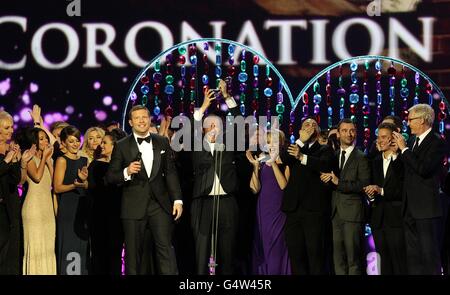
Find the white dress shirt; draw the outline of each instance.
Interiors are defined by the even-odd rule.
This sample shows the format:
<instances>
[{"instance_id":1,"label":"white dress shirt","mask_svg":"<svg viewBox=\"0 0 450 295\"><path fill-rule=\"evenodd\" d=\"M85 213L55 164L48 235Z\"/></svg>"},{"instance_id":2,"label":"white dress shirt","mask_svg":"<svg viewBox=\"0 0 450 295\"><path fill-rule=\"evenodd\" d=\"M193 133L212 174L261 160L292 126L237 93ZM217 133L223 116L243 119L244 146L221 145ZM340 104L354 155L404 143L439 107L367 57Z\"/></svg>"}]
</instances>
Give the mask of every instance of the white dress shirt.
<instances>
[{"instance_id":1,"label":"white dress shirt","mask_svg":"<svg viewBox=\"0 0 450 295\"><path fill-rule=\"evenodd\" d=\"M303 148L306 145L299 139L297 139L295 143L301 147L299 148ZM303 156L301 162L302 165L306 165L307 163L307 155L303 154ZM311 148L312 146L316 141L309 143L309 146L307 147Z\"/></svg>"},{"instance_id":2,"label":"white dress shirt","mask_svg":"<svg viewBox=\"0 0 450 295\"><path fill-rule=\"evenodd\" d=\"M143 140L141 144L138 143L137 138L142 136L138 136L134 132L133 135L139 150L141 153L141 164L144 166L147 173L148 178L150 178L152 168L153 164L153 144L151 140L149 144L148 142L144 141ZM124 175L125 181L131 180L131 175L128 175L127 168L125 168L124 171ZM146 136L143 136L143 138L151 135L150 134L149 132Z\"/></svg>"},{"instance_id":3,"label":"white dress shirt","mask_svg":"<svg viewBox=\"0 0 450 295\"><path fill-rule=\"evenodd\" d=\"M211 192L209 194L210 196L217 195L226 195L226 193L223 188L221 184L217 174L215 172L214 180ZM211 153L214 157L214 152L215 144L208 141L206 142L208 143L210 150ZM220 157L220 155L217 156Z\"/></svg>"},{"instance_id":4,"label":"white dress shirt","mask_svg":"<svg viewBox=\"0 0 450 295\"><path fill-rule=\"evenodd\" d=\"M383 173L385 179L386 177L389 166L392 162L396 160L397 156L397 154L393 153L386 158L385 158L384 154L382 155L383 163ZM384 190L385 189L381 188L381 195L384 196Z\"/></svg>"},{"instance_id":5,"label":"white dress shirt","mask_svg":"<svg viewBox=\"0 0 450 295\"><path fill-rule=\"evenodd\" d=\"M432 130L432 128L430 128L427 130L419 136L418 135L419 141L417 145L417 147L419 147L421 143L422 143L424 139ZM403 152L407 150L408 149L410 148L406 147L405 148L401 150L402 155L403 153Z\"/></svg>"}]
</instances>

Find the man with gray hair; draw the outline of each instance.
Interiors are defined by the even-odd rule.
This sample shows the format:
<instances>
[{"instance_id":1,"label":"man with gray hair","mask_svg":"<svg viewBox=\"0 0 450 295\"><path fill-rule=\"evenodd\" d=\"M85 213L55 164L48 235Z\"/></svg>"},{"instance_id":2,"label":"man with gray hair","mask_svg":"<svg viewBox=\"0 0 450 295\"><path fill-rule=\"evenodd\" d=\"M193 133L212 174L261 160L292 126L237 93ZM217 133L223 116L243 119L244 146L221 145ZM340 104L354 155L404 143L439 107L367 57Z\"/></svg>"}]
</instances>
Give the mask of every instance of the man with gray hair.
<instances>
[{"instance_id":1,"label":"man with gray hair","mask_svg":"<svg viewBox=\"0 0 450 295\"><path fill-rule=\"evenodd\" d=\"M408 122L413 138L408 146L402 135L394 131L393 138L401 151L401 159L405 166L404 190L402 210L404 221L408 274L427 275L441 275L440 247L439 238L440 234L439 226L442 215L441 202L439 196L439 176L446 151L445 142L436 134L432 130L434 119L434 111L428 104L417 104L409 109Z\"/></svg>"}]
</instances>

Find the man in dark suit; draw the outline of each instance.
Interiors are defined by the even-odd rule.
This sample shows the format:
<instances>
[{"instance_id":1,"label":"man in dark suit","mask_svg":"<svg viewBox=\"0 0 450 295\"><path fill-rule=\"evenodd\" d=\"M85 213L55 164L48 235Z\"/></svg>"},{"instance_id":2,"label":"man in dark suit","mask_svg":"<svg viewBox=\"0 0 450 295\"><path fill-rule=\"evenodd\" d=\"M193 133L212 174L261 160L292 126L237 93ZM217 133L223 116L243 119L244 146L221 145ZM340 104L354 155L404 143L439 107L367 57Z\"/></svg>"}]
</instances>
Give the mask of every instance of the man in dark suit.
<instances>
[{"instance_id":1,"label":"man in dark suit","mask_svg":"<svg viewBox=\"0 0 450 295\"><path fill-rule=\"evenodd\" d=\"M408 124L414 137L411 143L408 147L402 135L395 131L394 138L401 151L401 159L405 166L404 195L403 209L408 272L410 274L441 275L440 246L440 226L442 214L442 205L439 195L440 177L441 169L446 151L445 142L436 134L432 130L434 119L434 111L428 104L417 104L409 109Z\"/></svg>"},{"instance_id":2,"label":"man in dark suit","mask_svg":"<svg viewBox=\"0 0 450 295\"><path fill-rule=\"evenodd\" d=\"M381 275L407 275L406 266L405 243L404 239L403 220L401 210L404 173L404 169L403 164L398 157L398 147L392 140L392 134L396 129L396 125L389 123L383 123L378 126L377 148L381 153L376 156L372 161L372 184L363 189L371 202L370 223L375 243L376 251L381 255Z\"/></svg>"},{"instance_id":3,"label":"man in dark suit","mask_svg":"<svg viewBox=\"0 0 450 295\"><path fill-rule=\"evenodd\" d=\"M285 228L286 240L293 274L326 274L327 269L326 264L328 236L332 236L329 229L331 206L331 191L329 186L320 181L320 172L330 172L334 151L327 145L321 146L318 141L319 127L315 118L307 118L302 124L299 134L300 138L294 144L289 147L287 152L282 155L282 161L289 166L291 173L290 179L284 192L282 211L286 213L286 223Z\"/></svg>"},{"instance_id":4,"label":"man in dark suit","mask_svg":"<svg viewBox=\"0 0 450 295\"><path fill-rule=\"evenodd\" d=\"M172 235L174 227L174 223L182 214L181 190L173 159L173 154L167 138L154 134L150 134L150 114L147 108L138 104L129 111L129 123L133 131L131 135L118 142L114 148L106 178L109 183L123 185L121 212L125 237L126 263L126 274L140 274L143 268L143 256L147 249L144 249L145 233L146 227L150 229L152 239L156 254L157 269L159 274L178 274L175 252L172 243Z\"/></svg>"},{"instance_id":5,"label":"man in dark suit","mask_svg":"<svg viewBox=\"0 0 450 295\"><path fill-rule=\"evenodd\" d=\"M365 198L362 193L364 187L368 185L370 181L370 171L367 159L361 151L355 148L354 144L356 139L356 125L349 119L342 119L338 125L338 131L340 143L340 148L335 159L334 171L330 173L321 173L321 180L326 183L332 183L334 190L332 194L332 207L333 251L335 273L339 275L360 275L363 271L363 246L365 215Z\"/></svg>"},{"instance_id":6,"label":"man in dark suit","mask_svg":"<svg viewBox=\"0 0 450 295\"><path fill-rule=\"evenodd\" d=\"M192 227L194 234L197 274L208 274L208 266L213 267L209 261L210 254L216 251L217 274L234 274L236 240L238 225L238 205L236 201L236 194L238 190L238 182L236 170L236 161L234 147L228 150L222 142L223 136L223 124L221 118L215 115L209 115L204 119L203 126L204 137L199 134L193 135L201 145L201 149L193 152L193 167L195 176L191 212ZM202 106L194 112L194 119L198 122L202 120L204 114L216 96L212 89L205 93L205 97ZM230 111L234 116L238 115L238 108L233 98L228 93L225 81L220 81L219 85L220 93L224 97ZM214 204L218 205L217 230L212 225L213 215L217 212ZM217 245L216 249L211 249L211 234L216 237ZM214 196L219 196L218 202L214 202Z\"/></svg>"}]
</instances>

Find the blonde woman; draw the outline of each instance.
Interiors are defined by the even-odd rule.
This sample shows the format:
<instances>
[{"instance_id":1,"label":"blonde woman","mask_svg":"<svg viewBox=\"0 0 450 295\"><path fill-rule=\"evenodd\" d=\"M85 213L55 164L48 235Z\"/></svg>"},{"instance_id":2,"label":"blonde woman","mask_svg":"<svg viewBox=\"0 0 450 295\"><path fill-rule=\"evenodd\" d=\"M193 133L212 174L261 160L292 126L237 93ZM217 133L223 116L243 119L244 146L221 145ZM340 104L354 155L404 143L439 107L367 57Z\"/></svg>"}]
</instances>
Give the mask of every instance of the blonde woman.
<instances>
[{"instance_id":1,"label":"blonde woman","mask_svg":"<svg viewBox=\"0 0 450 295\"><path fill-rule=\"evenodd\" d=\"M281 211L281 206L283 195L283 191L286 186L289 179L290 173L289 167L283 164L279 156L280 150L284 149L285 138L283 132L278 130L267 130L267 144L264 149L266 152L262 153L258 156L253 156L249 150L246 154L247 158L254 168L250 183L250 187L253 193L258 195L256 217L256 225L254 237L253 258L253 274L262 275L286 275L291 274L290 263L284 236L284 227L286 218L285 214Z\"/></svg>"},{"instance_id":2,"label":"blonde woman","mask_svg":"<svg viewBox=\"0 0 450 295\"><path fill-rule=\"evenodd\" d=\"M94 159L94 153L98 146L100 145L105 134L104 130L98 127L91 127L85 133L82 147L80 155L87 158L88 160L88 166Z\"/></svg>"}]
</instances>

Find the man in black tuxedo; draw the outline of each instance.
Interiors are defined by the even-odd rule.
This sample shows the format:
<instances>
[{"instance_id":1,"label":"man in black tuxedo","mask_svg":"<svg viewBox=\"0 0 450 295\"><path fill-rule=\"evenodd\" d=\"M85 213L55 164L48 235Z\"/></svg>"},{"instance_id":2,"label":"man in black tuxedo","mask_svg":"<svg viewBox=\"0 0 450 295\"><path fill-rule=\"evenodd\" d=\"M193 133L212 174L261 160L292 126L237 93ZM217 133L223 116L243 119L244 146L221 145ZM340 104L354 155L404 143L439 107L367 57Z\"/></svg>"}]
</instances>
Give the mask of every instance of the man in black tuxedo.
<instances>
[{"instance_id":1,"label":"man in black tuxedo","mask_svg":"<svg viewBox=\"0 0 450 295\"><path fill-rule=\"evenodd\" d=\"M289 147L287 152L282 155L282 161L289 166L291 173L290 179L285 190L282 205L282 211L286 213L285 235L293 274L326 274L327 269L326 264L328 241L327 237L331 235L329 229L331 206L331 188L320 181L320 172L330 172L333 156L333 149L327 145L321 146L318 141L319 127L315 118L307 118L302 124L299 134L300 138L294 144Z\"/></svg>"},{"instance_id":2,"label":"man in black tuxedo","mask_svg":"<svg viewBox=\"0 0 450 295\"><path fill-rule=\"evenodd\" d=\"M356 148L354 144L356 139L356 125L349 119L342 119L338 125L338 131L340 143L340 148L337 153L335 159L334 170L330 173L321 173L321 180L326 183L331 183L334 188L332 195L332 214L331 212L333 235L333 252L335 273L339 275L360 275L363 271L363 245L365 218L365 198L363 194L363 188L369 184L370 180L370 171L368 161L362 152Z\"/></svg>"},{"instance_id":3,"label":"man in black tuxedo","mask_svg":"<svg viewBox=\"0 0 450 295\"><path fill-rule=\"evenodd\" d=\"M218 274L233 274L234 270L236 246L236 240L238 225L238 205L236 201L236 194L238 190L238 182L236 170L236 161L234 147L230 150L226 148L222 141L224 135L223 130L223 124L221 118L215 115L209 115L204 119L203 126L204 139L200 134L193 135L197 140L197 144L201 144L201 151L193 151L193 167L195 176L191 212L191 219L194 235L196 258L196 269L198 274L207 274L210 254L215 249L211 249L211 234L217 235L217 250L216 261ZM205 97L202 106L194 112L194 120L201 121L204 114L216 96L212 89L205 93ZM225 81L220 81L219 85L220 93L224 97L230 111L234 116L238 115L238 108L233 98L228 93ZM214 195L219 196L219 210L217 231L212 226L214 199Z\"/></svg>"},{"instance_id":4,"label":"man in black tuxedo","mask_svg":"<svg viewBox=\"0 0 450 295\"><path fill-rule=\"evenodd\" d=\"M446 153L445 142L436 134L432 130L434 119L434 111L428 104L417 104L409 109L408 124L414 137L411 144L407 145L402 135L395 131L394 138L401 151L401 159L405 166L404 195L403 207L408 274L441 275L440 244L440 226L442 215L442 204L439 196L440 176L443 159Z\"/></svg>"},{"instance_id":5,"label":"man in black tuxedo","mask_svg":"<svg viewBox=\"0 0 450 295\"><path fill-rule=\"evenodd\" d=\"M403 222L401 211L404 173L404 166L398 156L398 147L392 140L392 134L396 129L396 125L389 123L383 123L378 126L377 148L381 153L376 156L372 161L372 184L363 189L369 198L371 206L370 223L375 243L376 251L381 255L381 275L403 275L407 274Z\"/></svg>"},{"instance_id":6,"label":"man in black tuxedo","mask_svg":"<svg viewBox=\"0 0 450 295\"><path fill-rule=\"evenodd\" d=\"M133 130L132 134L118 142L114 148L106 178L109 183L123 185L121 212L125 237L126 263L126 274L140 274L144 264L143 255L148 249L144 249L145 233L146 227L150 229L152 240L156 254L157 269L159 274L178 274L176 258L172 242L172 235L175 221L182 215L182 197L177 172L175 168L172 151L167 138L154 134L150 134L150 114L147 108L137 104L129 111L129 123Z\"/></svg>"}]
</instances>

